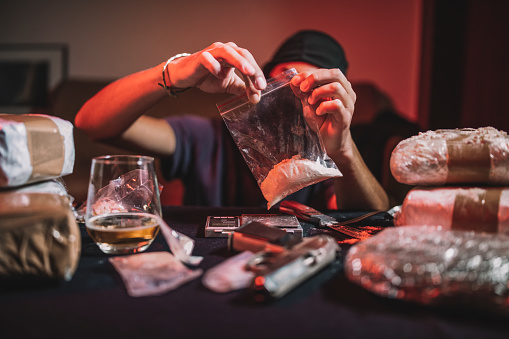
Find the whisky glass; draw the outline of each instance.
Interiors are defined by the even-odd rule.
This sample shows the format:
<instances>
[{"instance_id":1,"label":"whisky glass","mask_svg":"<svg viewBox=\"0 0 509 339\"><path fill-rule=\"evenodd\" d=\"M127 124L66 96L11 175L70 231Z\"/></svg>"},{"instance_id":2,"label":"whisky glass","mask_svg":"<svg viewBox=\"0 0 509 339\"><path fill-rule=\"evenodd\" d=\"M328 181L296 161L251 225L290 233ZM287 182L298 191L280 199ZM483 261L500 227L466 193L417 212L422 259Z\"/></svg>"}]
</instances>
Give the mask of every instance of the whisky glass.
<instances>
[{"instance_id":1,"label":"whisky glass","mask_svg":"<svg viewBox=\"0 0 509 339\"><path fill-rule=\"evenodd\" d=\"M146 156L130 155L109 155L93 158L92 160L85 218L87 232L103 252L109 254L126 254L142 252L150 246L159 231L159 221L161 217L161 208L158 183L154 166L154 158Z\"/></svg>"}]
</instances>

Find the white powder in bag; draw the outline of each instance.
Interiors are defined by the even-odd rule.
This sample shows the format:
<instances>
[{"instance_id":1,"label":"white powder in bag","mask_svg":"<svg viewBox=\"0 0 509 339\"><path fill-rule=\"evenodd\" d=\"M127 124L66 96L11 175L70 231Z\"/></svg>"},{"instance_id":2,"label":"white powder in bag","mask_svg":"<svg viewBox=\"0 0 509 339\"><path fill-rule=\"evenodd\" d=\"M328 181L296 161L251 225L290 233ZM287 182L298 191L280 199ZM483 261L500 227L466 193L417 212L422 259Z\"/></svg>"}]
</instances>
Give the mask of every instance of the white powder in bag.
<instances>
[{"instance_id":1,"label":"white powder in bag","mask_svg":"<svg viewBox=\"0 0 509 339\"><path fill-rule=\"evenodd\" d=\"M268 202L267 207L269 209L288 195L293 193L305 187L319 182L329 178L342 176L341 172L336 168L328 168L316 162L307 159L303 159L297 155L289 159L285 159L273 167L260 185L262 193Z\"/></svg>"}]
</instances>

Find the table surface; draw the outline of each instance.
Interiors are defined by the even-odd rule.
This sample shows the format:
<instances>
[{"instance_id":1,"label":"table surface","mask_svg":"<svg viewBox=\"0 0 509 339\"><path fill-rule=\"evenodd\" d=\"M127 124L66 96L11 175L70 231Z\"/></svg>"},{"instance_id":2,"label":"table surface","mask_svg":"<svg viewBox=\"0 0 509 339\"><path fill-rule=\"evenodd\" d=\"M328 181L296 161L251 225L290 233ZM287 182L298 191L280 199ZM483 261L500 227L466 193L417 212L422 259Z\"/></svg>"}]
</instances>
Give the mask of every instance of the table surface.
<instances>
[{"instance_id":1,"label":"table surface","mask_svg":"<svg viewBox=\"0 0 509 339\"><path fill-rule=\"evenodd\" d=\"M7 338L249 338L315 338L321 336L344 338L509 338L509 318L470 307L431 307L380 297L347 280L342 269L342 260L351 245L342 242L340 258L282 298L268 303L256 303L247 290L219 294L206 289L199 278L163 295L137 298L128 296L120 277L108 261L109 256L101 253L81 225L83 247L79 266L71 281L51 285L34 287L23 286L3 288L0 293L0 338ZM205 256L199 267L205 271L233 255L227 248L227 238L204 238L204 225L208 215L236 215L268 212L254 208L214 208L165 206L163 210L164 218L172 228L195 239L195 255ZM364 220L361 224L391 227L392 221L387 214L383 213ZM148 251L169 251L160 233ZM332 216L342 220L350 219L361 214L332 212ZM306 237L321 232L302 222ZM347 239L336 233L339 241Z\"/></svg>"}]
</instances>

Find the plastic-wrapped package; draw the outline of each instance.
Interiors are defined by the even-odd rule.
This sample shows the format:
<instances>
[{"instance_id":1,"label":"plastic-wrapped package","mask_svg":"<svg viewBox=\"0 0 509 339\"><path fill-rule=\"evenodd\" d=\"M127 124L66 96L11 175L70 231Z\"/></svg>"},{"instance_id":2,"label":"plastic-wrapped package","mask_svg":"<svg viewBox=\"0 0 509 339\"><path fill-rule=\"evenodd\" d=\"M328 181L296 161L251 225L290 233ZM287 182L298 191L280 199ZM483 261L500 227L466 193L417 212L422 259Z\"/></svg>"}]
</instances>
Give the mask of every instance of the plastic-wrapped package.
<instances>
[{"instance_id":1,"label":"plastic-wrapped package","mask_svg":"<svg viewBox=\"0 0 509 339\"><path fill-rule=\"evenodd\" d=\"M67 188L65 183L62 178L56 178L34 183L32 183L21 186L14 187L0 188L0 195L14 193L46 193L59 195L68 197L71 201L75 199L73 197L69 196Z\"/></svg>"},{"instance_id":2,"label":"plastic-wrapped package","mask_svg":"<svg viewBox=\"0 0 509 339\"><path fill-rule=\"evenodd\" d=\"M432 305L467 305L492 311L509 312L509 239L508 235L445 230L437 226L411 226L386 229L375 236L353 246L345 257L345 273L350 280L381 296Z\"/></svg>"},{"instance_id":3,"label":"plastic-wrapped package","mask_svg":"<svg viewBox=\"0 0 509 339\"><path fill-rule=\"evenodd\" d=\"M81 240L80 231L71 208L69 199L64 196L45 193L5 193L0 195L0 282L24 282L28 283L51 280L70 280L77 267L81 250Z\"/></svg>"},{"instance_id":4,"label":"plastic-wrapped package","mask_svg":"<svg viewBox=\"0 0 509 339\"><path fill-rule=\"evenodd\" d=\"M0 187L12 187L63 176L72 173L74 165L75 155L73 132L73 126L71 122L53 116L38 114L28 114L20 115L0 114Z\"/></svg>"},{"instance_id":5,"label":"plastic-wrapped package","mask_svg":"<svg viewBox=\"0 0 509 339\"><path fill-rule=\"evenodd\" d=\"M404 184L417 185L432 185L477 183L502 185L509 184L509 137L506 132L496 130L493 126L475 129L444 129L426 132L401 141L392 153L390 163L391 172L396 180Z\"/></svg>"},{"instance_id":6,"label":"plastic-wrapped package","mask_svg":"<svg viewBox=\"0 0 509 339\"><path fill-rule=\"evenodd\" d=\"M327 155L318 133L310 126L305 118L301 101L295 94L290 85L290 80L297 74L294 68L268 80L267 88L262 91L260 102L253 104L249 102L246 95L232 98L217 104L219 111L243 157L254 176L270 208L287 196L305 187L333 177L337 177L342 175L336 165Z\"/></svg>"},{"instance_id":7,"label":"plastic-wrapped package","mask_svg":"<svg viewBox=\"0 0 509 339\"><path fill-rule=\"evenodd\" d=\"M481 232L500 233L505 233L509 235L509 188L497 187L423 187L412 189L407 195L400 209L394 216L394 222L395 226L416 225L440 225L446 229L461 230L469 230Z\"/></svg>"}]
</instances>

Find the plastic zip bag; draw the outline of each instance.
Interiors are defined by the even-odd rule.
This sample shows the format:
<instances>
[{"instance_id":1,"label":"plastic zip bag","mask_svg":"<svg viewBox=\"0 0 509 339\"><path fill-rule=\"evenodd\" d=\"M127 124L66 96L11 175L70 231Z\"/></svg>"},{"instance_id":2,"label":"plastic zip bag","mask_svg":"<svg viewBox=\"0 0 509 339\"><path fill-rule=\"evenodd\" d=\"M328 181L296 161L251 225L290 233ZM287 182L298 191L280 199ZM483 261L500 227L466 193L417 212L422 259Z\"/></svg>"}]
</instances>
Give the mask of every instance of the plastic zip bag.
<instances>
[{"instance_id":1,"label":"plastic zip bag","mask_svg":"<svg viewBox=\"0 0 509 339\"><path fill-rule=\"evenodd\" d=\"M316 128L312 129L304 116L301 100L295 95L290 85L290 81L297 73L293 68L269 80L266 89L262 91L260 101L256 104L250 103L246 95L234 97L216 104L224 121L243 157L254 176L267 202L268 209L289 195L305 187L332 177L337 177L342 175L336 165L327 155Z\"/></svg>"},{"instance_id":2,"label":"plastic zip bag","mask_svg":"<svg viewBox=\"0 0 509 339\"><path fill-rule=\"evenodd\" d=\"M200 276L203 273L201 269L192 270L188 268L169 252L147 252L124 256L120 256L109 258L109 261L120 275L123 281L129 295L133 297L142 297L147 296L160 295L173 290L190 281Z\"/></svg>"}]
</instances>

